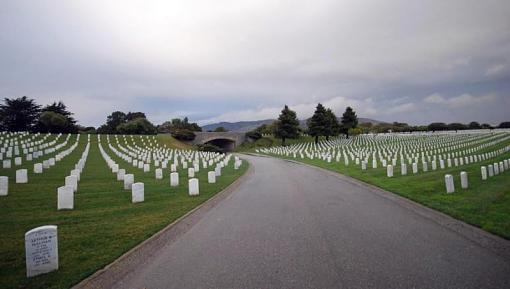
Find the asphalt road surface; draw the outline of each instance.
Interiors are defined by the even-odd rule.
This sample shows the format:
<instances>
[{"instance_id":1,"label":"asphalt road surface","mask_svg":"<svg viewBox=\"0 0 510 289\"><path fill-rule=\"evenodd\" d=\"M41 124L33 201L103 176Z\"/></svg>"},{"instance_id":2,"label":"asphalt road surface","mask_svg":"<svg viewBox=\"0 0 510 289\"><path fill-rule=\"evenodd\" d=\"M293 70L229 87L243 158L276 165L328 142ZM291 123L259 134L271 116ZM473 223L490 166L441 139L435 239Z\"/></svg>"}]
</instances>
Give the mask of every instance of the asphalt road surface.
<instances>
[{"instance_id":1,"label":"asphalt road surface","mask_svg":"<svg viewBox=\"0 0 510 289\"><path fill-rule=\"evenodd\" d=\"M209 211L192 227L149 259L139 260L139 267L116 283L116 288L238 288L407 288L510 288L510 263L509 259L420 214L379 194L369 187L344 180L324 171L285 161L269 158L248 156L254 171L231 195Z\"/></svg>"}]
</instances>

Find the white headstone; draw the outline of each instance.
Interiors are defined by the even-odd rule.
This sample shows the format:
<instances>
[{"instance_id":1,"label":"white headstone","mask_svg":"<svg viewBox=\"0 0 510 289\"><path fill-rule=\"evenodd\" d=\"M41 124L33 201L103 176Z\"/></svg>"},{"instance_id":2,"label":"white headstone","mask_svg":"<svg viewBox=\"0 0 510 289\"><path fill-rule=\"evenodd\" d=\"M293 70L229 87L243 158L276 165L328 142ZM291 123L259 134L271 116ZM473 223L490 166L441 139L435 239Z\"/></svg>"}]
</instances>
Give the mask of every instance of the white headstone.
<instances>
[{"instance_id":1,"label":"white headstone","mask_svg":"<svg viewBox=\"0 0 510 289\"><path fill-rule=\"evenodd\" d=\"M16 157L14 160L15 165L18 166L22 164L22 158L20 157Z\"/></svg>"},{"instance_id":2,"label":"white headstone","mask_svg":"<svg viewBox=\"0 0 510 289\"><path fill-rule=\"evenodd\" d=\"M27 169L18 169L20 170L16 170L16 183L28 183L28 178Z\"/></svg>"},{"instance_id":3,"label":"white headstone","mask_svg":"<svg viewBox=\"0 0 510 289\"><path fill-rule=\"evenodd\" d=\"M494 171L494 175L498 175L499 173L499 165L498 163L494 163L493 166Z\"/></svg>"},{"instance_id":4,"label":"white headstone","mask_svg":"<svg viewBox=\"0 0 510 289\"><path fill-rule=\"evenodd\" d=\"M73 192L77 192L78 184L78 180L76 176L70 175L65 177L65 186L71 187L73 190Z\"/></svg>"},{"instance_id":5,"label":"white headstone","mask_svg":"<svg viewBox=\"0 0 510 289\"><path fill-rule=\"evenodd\" d=\"M494 172L493 165L489 164L488 167L488 175L489 177L493 177L494 176Z\"/></svg>"},{"instance_id":6,"label":"white headstone","mask_svg":"<svg viewBox=\"0 0 510 289\"><path fill-rule=\"evenodd\" d=\"M67 209L74 209L74 192L72 187L68 186L62 186L57 189L58 200L57 203L57 208L58 210Z\"/></svg>"},{"instance_id":7,"label":"white headstone","mask_svg":"<svg viewBox=\"0 0 510 289\"><path fill-rule=\"evenodd\" d=\"M195 196L199 195L199 180L196 178L191 178L193 179L189 179L189 196Z\"/></svg>"},{"instance_id":8,"label":"white headstone","mask_svg":"<svg viewBox=\"0 0 510 289\"><path fill-rule=\"evenodd\" d=\"M150 172L150 165L148 164L144 164L143 167L143 171L146 172Z\"/></svg>"},{"instance_id":9,"label":"white headstone","mask_svg":"<svg viewBox=\"0 0 510 289\"><path fill-rule=\"evenodd\" d=\"M482 166L481 169L481 174L482 180L487 180L487 168L484 166Z\"/></svg>"},{"instance_id":10,"label":"white headstone","mask_svg":"<svg viewBox=\"0 0 510 289\"><path fill-rule=\"evenodd\" d=\"M414 174L418 173L418 167L417 163L414 162L412 165L412 169L413 173Z\"/></svg>"},{"instance_id":11,"label":"white headstone","mask_svg":"<svg viewBox=\"0 0 510 289\"><path fill-rule=\"evenodd\" d=\"M214 171L209 171L208 174L208 183L215 183L216 181L216 175Z\"/></svg>"},{"instance_id":12,"label":"white headstone","mask_svg":"<svg viewBox=\"0 0 510 289\"><path fill-rule=\"evenodd\" d=\"M124 179L124 189L126 190L130 190L132 185L134 182L134 175L132 174L125 174Z\"/></svg>"},{"instance_id":13,"label":"white headstone","mask_svg":"<svg viewBox=\"0 0 510 289\"><path fill-rule=\"evenodd\" d=\"M163 177L163 172L161 168L157 168L155 171L155 178L158 179L162 179Z\"/></svg>"},{"instance_id":14,"label":"white headstone","mask_svg":"<svg viewBox=\"0 0 510 289\"><path fill-rule=\"evenodd\" d=\"M407 175L407 165L404 163L402 163L401 166L401 175Z\"/></svg>"},{"instance_id":15,"label":"white headstone","mask_svg":"<svg viewBox=\"0 0 510 289\"><path fill-rule=\"evenodd\" d=\"M174 187L179 185L179 176L177 172L172 172L170 175L170 186Z\"/></svg>"},{"instance_id":16,"label":"white headstone","mask_svg":"<svg viewBox=\"0 0 510 289\"><path fill-rule=\"evenodd\" d=\"M144 202L144 183L138 182L132 184L132 203Z\"/></svg>"},{"instance_id":17,"label":"white headstone","mask_svg":"<svg viewBox=\"0 0 510 289\"><path fill-rule=\"evenodd\" d=\"M118 173L119 167L119 165L117 164L113 164L111 168L112 173Z\"/></svg>"},{"instance_id":18,"label":"white headstone","mask_svg":"<svg viewBox=\"0 0 510 289\"><path fill-rule=\"evenodd\" d=\"M221 167L220 166L216 166L215 171L215 173L217 177L220 176L221 176Z\"/></svg>"},{"instance_id":19,"label":"white headstone","mask_svg":"<svg viewBox=\"0 0 510 289\"><path fill-rule=\"evenodd\" d=\"M453 176L449 174L446 174L445 177L445 181L446 189L447 193L453 193L455 191L454 184Z\"/></svg>"},{"instance_id":20,"label":"white headstone","mask_svg":"<svg viewBox=\"0 0 510 289\"><path fill-rule=\"evenodd\" d=\"M9 159L7 160L3 160L3 168L11 168L11 160Z\"/></svg>"},{"instance_id":21,"label":"white headstone","mask_svg":"<svg viewBox=\"0 0 510 289\"><path fill-rule=\"evenodd\" d=\"M0 176L0 196L7 196L8 194L8 177L6 176Z\"/></svg>"},{"instance_id":22,"label":"white headstone","mask_svg":"<svg viewBox=\"0 0 510 289\"><path fill-rule=\"evenodd\" d=\"M42 163L35 163L34 166L34 173L39 174L43 172L43 167Z\"/></svg>"},{"instance_id":23,"label":"white headstone","mask_svg":"<svg viewBox=\"0 0 510 289\"><path fill-rule=\"evenodd\" d=\"M461 188L463 189L467 189L468 187L468 177L467 172L463 171L461 173L460 171L461 184Z\"/></svg>"},{"instance_id":24,"label":"white headstone","mask_svg":"<svg viewBox=\"0 0 510 289\"><path fill-rule=\"evenodd\" d=\"M117 173L117 180L119 181L123 181L125 176L126 171L124 170L126 169L119 169Z\"/></svg>"},{"instance_id":25,"label":"white headstone","mask_svg":"<svg viewBox=\"0 0 510 289\"><path fill-rule=\"evenodd\" d=\"M32 277L41 274L47 273L58 269L58 245L57 226L49 225L38 227L26 232L25 237L26 270L27 277Z\"/></svg>"},{"instance_id":26,"label":"white headstone","mask_svg":"<svg viewBox=\"0 0 510 289\"><path fill-rule=\"evenodd\" d=\"M194 168L188 168L188 178L194 178L195 174L195 172Z\"/></svg>"},{"instance_id":27,"label":"white headstone","mask_svg":"<svg viewBox=\"0 0 510 289\"><path fill-rule=\"evenodd\" d=\"M393 167L392 165L388 165L386 166L387 170L387 177L393 177Z\"/></svg>"}]
</instances>

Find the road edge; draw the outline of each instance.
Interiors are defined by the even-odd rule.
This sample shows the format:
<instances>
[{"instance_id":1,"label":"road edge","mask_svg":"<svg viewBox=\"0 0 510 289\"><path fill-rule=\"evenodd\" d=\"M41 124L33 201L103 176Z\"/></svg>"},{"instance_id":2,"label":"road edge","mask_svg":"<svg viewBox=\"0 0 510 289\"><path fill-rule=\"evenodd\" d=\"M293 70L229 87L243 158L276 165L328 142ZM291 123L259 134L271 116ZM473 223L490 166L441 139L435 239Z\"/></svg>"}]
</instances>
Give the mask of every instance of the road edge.
<instances>
[{"instance_id":1,"label":"road edge","mask_svg":"<svg viewBox=\"0 0 510 289\"><path fill-rule=\"evenodd\" d=\"M232 183L222 190L201 204L186 213L150 237L126 252L106 266L100 269L71 287L73 289L87 289L92 288L96 289L111 288L121 279L140 267L144 263L156 255L159 250L172 243L179 237L188 231L201 220L204 215L219 204L232 195L230 194L249 178L255 172L253 167L246 158L244 161L248 163L248 168L246 172Z\"/></svg>"}]
</instances>

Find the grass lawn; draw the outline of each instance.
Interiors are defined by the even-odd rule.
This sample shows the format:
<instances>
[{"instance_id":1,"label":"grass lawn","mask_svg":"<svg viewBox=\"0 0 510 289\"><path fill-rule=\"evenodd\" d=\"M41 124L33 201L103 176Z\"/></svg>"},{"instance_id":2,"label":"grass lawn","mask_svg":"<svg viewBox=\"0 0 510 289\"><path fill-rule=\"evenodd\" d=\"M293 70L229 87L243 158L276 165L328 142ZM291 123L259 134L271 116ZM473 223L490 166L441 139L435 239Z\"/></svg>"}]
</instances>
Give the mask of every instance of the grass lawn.
<instances>
[{"instance_id":1,"label":"grass lawn","mask_svg":"<svg viewBox=\"0 0 510 289\"><path fill-rule=\"evenodd\" d=\"M369 161L367 170L363 171L360 166L352 162L347 167L342 160L337 164L334 160L330 163L320 159L297 158L287 157L286 158L306 163L340 173L379 187L440 211L502 237L510 240L510 170L484 181L481 180L480 167L510 158L510 152L499 156L499 157L460 167L454 167L441 170L438 163L438 170L432 171L429 163L429 172L422 172L420 163L420 172L414 176L410 165L408 165L408 175L400 176L400 165L396 166L393 179L386 176L386 169L379 164L379 168L373 170ZM444 174L452 174L455 182L455 194L446 194L444 179ZM469 189L460 189L460 171L467 171L469 182ZM509 144L506 142L490 148L486 152Z\"/></svg>"},{"instance_id":2,"label":"grass lawn","mask_svg":"<svg viewBox=\"0 0 510 289\"><path fill-rule=\"evenodd\" d=\"M111 262L170 223L213 196L233 182L247 170L247 162L237 171L233 169L233 159L223 171L216 184L207 184L207 169L202 169L196 175L200 181L200 196L189 198L187 188L187 175L184 170L180 169L180 187L174 188L169 187L169 169L165 170L164 180L156 180L154 176L154 168L147 174L116 157L106 144L106 137L102 138L104 148L112 158L130 173L135 173L135 182L145 182L145 203L131 204L131 192L123 190L123 185L110 170L99 152L96 135L91 136L91 144L86 166L81 176L78 191L75 196L75 209L70 211L57 211L57 187L64 185L64 177L69 174L85 148L86 136L82 134L79 145L73 153L42 174L33 174L32 166L34 162L26 162L23 166L29 170L29 184L14 184L14 170L0 169L0 175L9 175L9 195L0 199L0 288L68 288ZM29 279L25 277L24 233L40 225L58 225L59 259L59 270ZM76 136L72 136L68 144L73 144Z\"/></svg>"}]
</instances>

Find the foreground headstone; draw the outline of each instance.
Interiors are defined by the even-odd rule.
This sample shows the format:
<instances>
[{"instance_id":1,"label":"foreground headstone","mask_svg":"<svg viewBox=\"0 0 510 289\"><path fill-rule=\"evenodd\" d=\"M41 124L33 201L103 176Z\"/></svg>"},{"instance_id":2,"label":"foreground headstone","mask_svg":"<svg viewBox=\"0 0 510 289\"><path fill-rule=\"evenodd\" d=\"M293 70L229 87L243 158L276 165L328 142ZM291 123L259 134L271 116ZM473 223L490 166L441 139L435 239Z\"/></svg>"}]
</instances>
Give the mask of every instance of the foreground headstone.
<instances>
[{"instance_id":1,"label":"foreground headstone","mask_svg":"<svg viewBox=\"0 0 510 289\"><path fill-rule=\"evenodd\" d=\"M179 176L177 172L172 172L170 175L170 186L174 187L179 185Z\"/></svg>"},{"instance_id":2,"label":"foreground headstone","mask_svg":"<svg viewBox=\"0 0 510 289\"><path fill-rule=\"evenodd\" d=\"M215 183L216 181L216 175L214 171L209 171L208 174L208 183Z\"/></svg>"},{"instance_id":3,"label":"foreground headstone","mask_svg":"<svg viewBox=\"0 0 510 289\"><path fill-rule=\"evenodd\" d=\"M193 179L189 179L189 196L195 196L199 195L199 180L196 178L191 178Z\"/></svg>"},{"instance_id":4,"label":"foreground headstone","mask_svg":"<svg viewBox=\"0 0 510 289\"><path fill-rule=\"evenodd\" d=\"M16 183L28 183L28 178L27 169L18 169L20 170L16 170Z\"/></svg>"},{"instance_id":5,"label":"foreground headstone","mask_svg":"<svg viewBox=\"0 0 510 289\"><path fill-rule=\"evenodd\" d=\"M124 177L124 189L126 190L130 190L132 185L134 182L134 175L132 174L126 174Z\"/></svg>"},{"instance_id":6,"label":"foreground headstone","mask_svg":"<svg viewBox=\"0 0 510 289\"><path fill-rule=\"evenodd\" d=\"M407 165L404 163L402 163L401 166L401 175L407 175Z\"/></svg>"},{"instance_id":7,"label":"foreground headstone","mask_svg":"<svg viewBox=\"0 0 510 289\"><path fill-rule=\"evenodd\" d=\"M188 168L188 178L194 178L195 174L195 172L194 168Z\"/></svg>"},{"instance_id":8,"label":"foreground headstone","mask_svg":"<svg viewBox=\"0 0 510 289\"><path fill-rule=\"evenodd\" d=\"M57 226L49 225L35 228L25 233L26 272L27 277L31 277L57 270L59 266Z\"/></svg>"},{"instance_id":9,"label":"foreground headstone","mask_svg":"<svg viewBox=\"0 0 510 289\"><path fill-rule=\"evenodd\" d=\"M7 196L8 194L8 177L6 176L0 176L0 196Z\"/></svg>"},{"instance_id":10,"label":"foreground headstone","mask_svg":"<svg viewBox=\"0 0 510 289\"><path fill-rule=\"evenodd\" d=\"M144 183L139 182L137 183L133 183L132 186L132 203L144 202Z\"/></svg>"},{"instance_id":11,"label":"foreground headstone","mask_svg":"<svg viewBox=\"0 0 510 289\"><path fill-rule=\"evenodd\" d=\"M461 183L461 188L463 189L467 189L468 187L468 177L467 172L463 171L460 173Z\"/></svg>"},{"instance_id":12,"label":"foreground headstone","mask_svg":"<svg viewBox=\"0 0 510 289\"><path fill-rule=\"evenodd\" d=\"M57 189L58 198L57 205L57 209L59 210L70 209L74 209L74 192L72 187L66 186L62 186Z\"/></svg>"},{"instance_id":13,"label":"foreground headstone","mask_svg":"<svg viewBox=\"0 0 510 289\"><path fill-rule=\"evenodd\" d=\"M445 177L445 181L446 189L447 193L454 193L455 190L454 185L453 176L449 174L446 174Z\"/></svg>"}]
</instances>

